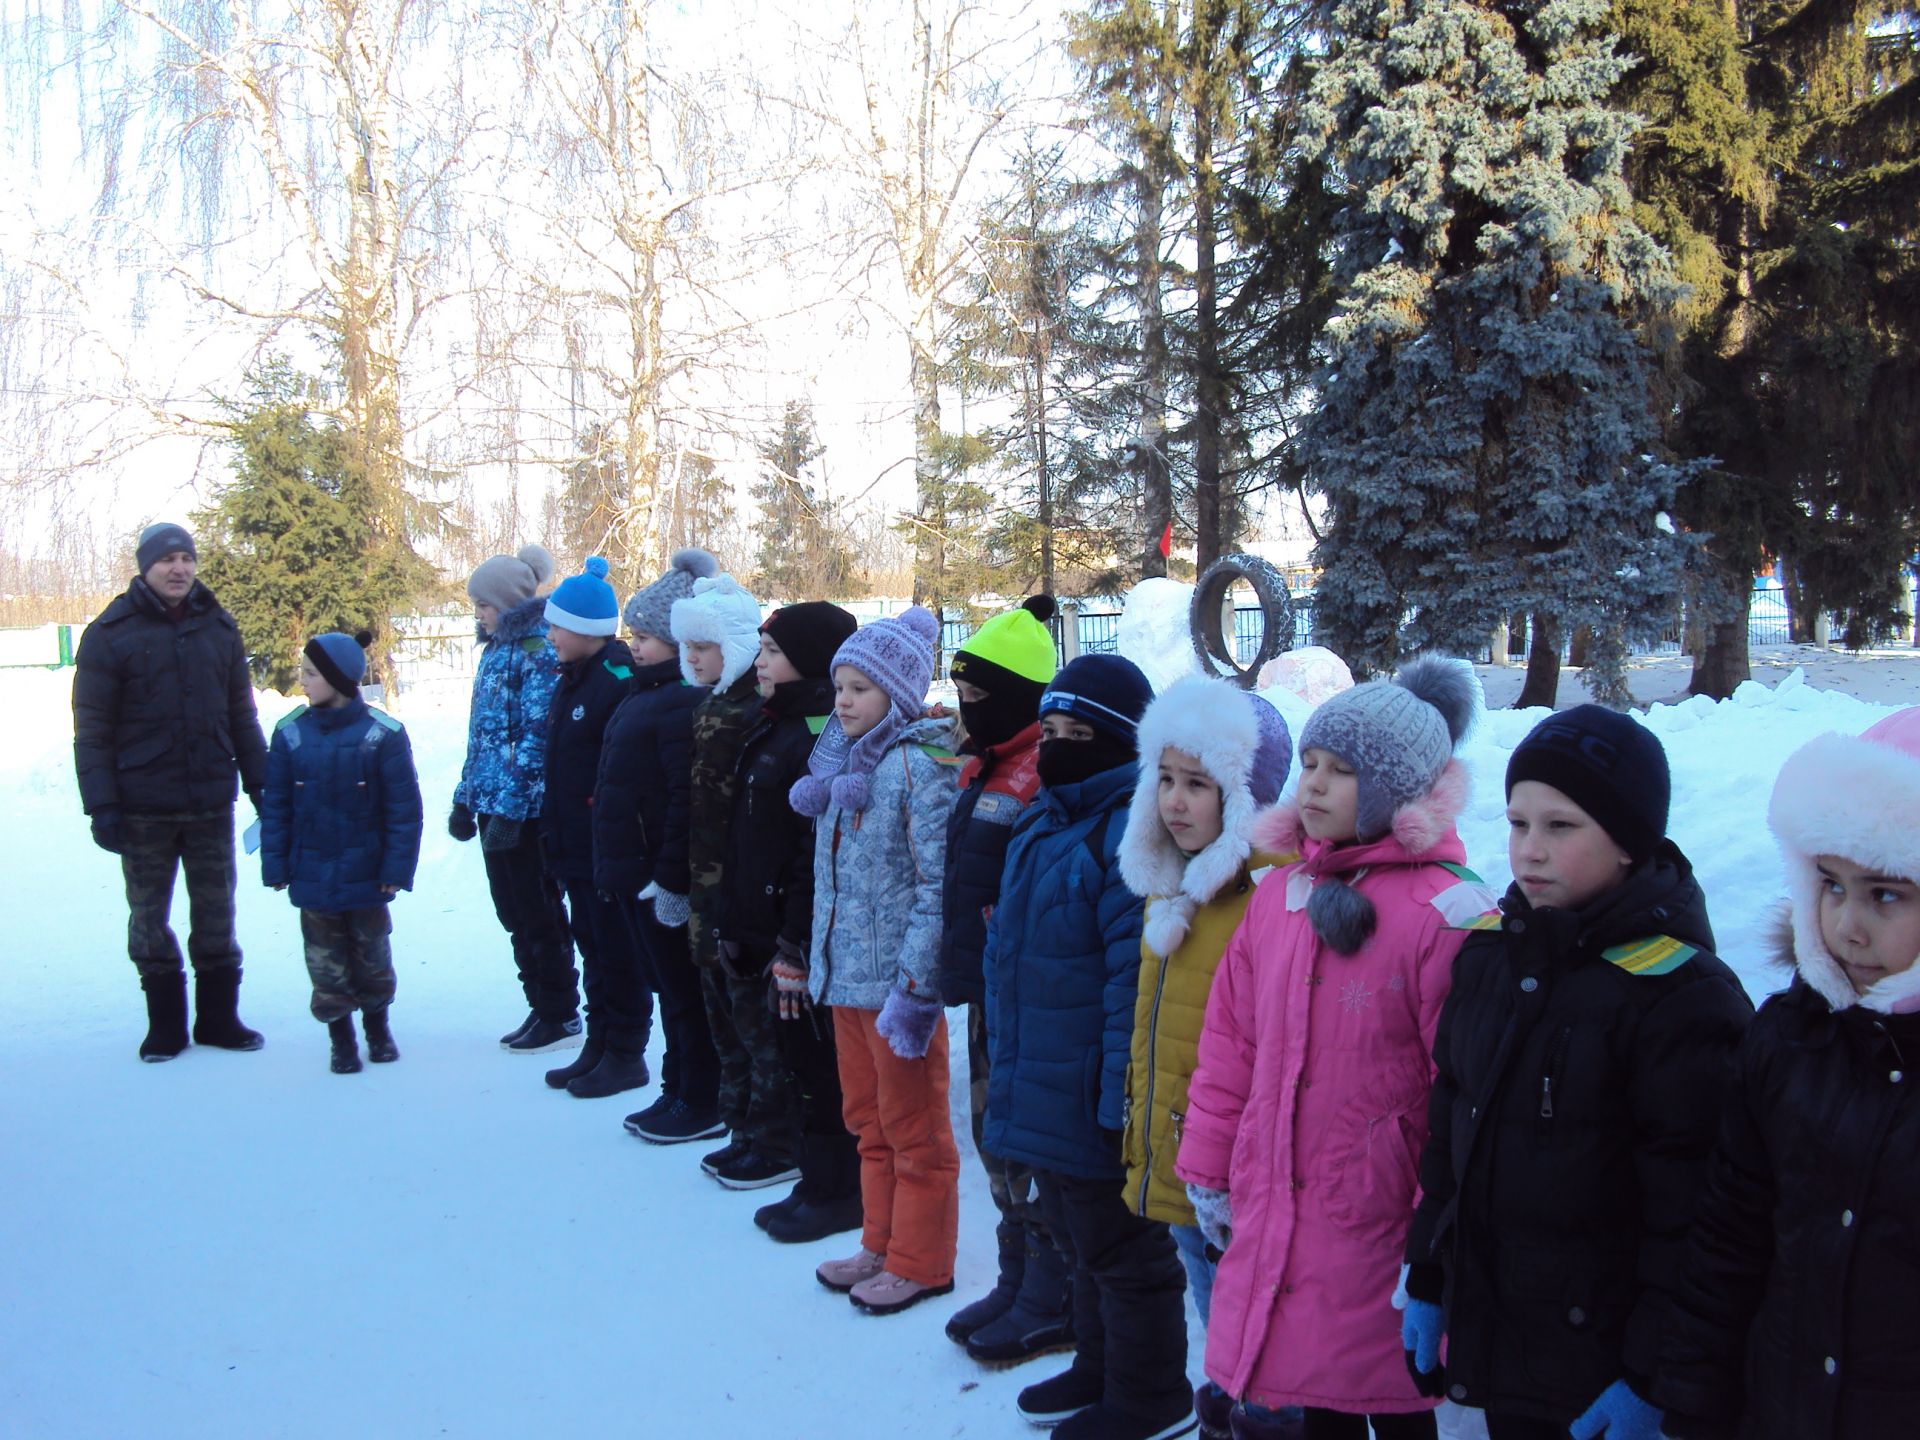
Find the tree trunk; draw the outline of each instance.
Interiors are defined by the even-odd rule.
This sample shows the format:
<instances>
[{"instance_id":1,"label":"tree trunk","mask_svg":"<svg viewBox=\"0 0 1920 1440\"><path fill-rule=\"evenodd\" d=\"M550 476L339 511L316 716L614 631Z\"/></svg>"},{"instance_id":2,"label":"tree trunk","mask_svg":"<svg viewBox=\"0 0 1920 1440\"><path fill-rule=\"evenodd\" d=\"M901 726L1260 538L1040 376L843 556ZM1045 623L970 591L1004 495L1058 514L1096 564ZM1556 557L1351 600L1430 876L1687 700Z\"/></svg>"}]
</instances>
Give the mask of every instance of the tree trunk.
<instances>
[{"instance_id":1,"label":"tree trunk","mask_svg":"<svg viewBox=\"0 0 1920 1440\"><path fill-rule=\"evenodd\" d=\"M1169 347L1164 313L1162 247L1165 199L1168 185L1167 163L1157 149L1141 161L1136 184L1138 206L1135 233L1136 269L1136 298L1141 330L1141 381L1139 391L1138 440L1142 450L1142 546L1139 570L1142 578L1167 575L1167 557L1160 548L1173 514L1167 430ZM1170 121L1175 100L1171 75L1164 74L1154 106L1157 115Z\"/></svg>"},{"instance_id":2,"label":"tree trunk","mask_svg":"<svg viewBox=\"0 0 1920 1440\"><path fill-rule=\"evenodd\" d=\"M1224 549L1222 518L1221 436L1227 391L1221 369L1216 264L1216 178L1213 158L1214 98L1205 85L1197 87L1192 107L1194 159L1193 192L1195 241L1195 373L1196 395L1194 467L1197 572L1203 575ZM1216 15L1213 0L1203 0L1194 6L1193 50L1206 61L1212 61Z\"/></svg>"},{"instance_id":3,"label":"tree trunk","mask_svg":"<svg viewBox=\"0 0 1920 1440\"><path fill-rule=\"evenodd\" d=\"M1521 692L1514 702L1514 708L1554 707L1557 702L1557 692L1561 668L1559 623L1556 617L1546 612L1536 611L1531 618L1532 625L1528 648L1526 676Z\"/></svg>"},{"instance_id":4,"label":"tree trunk","mask_svg":"<svg viewBox=\"0 0 1920 1440\"><path fill-rule=\"evenodd\" d=\"M1752 593L1751 584L1738 588L1741 599L1737 613L1723 620L1704 625L1705 643L1697 655L1687 693L1717 699L1729 698L1737 686L1751 677L1749 650L1749 615Z\"/></svg>"},{"instance_id":5,"label":"tree trunk","mask_svg":"<svg viewBox=\"0 0 1920 1440\"><path fill-rule=\"evenodd\" d=\"M1590 627L1583 625L1575 627L1569 645L1568 663L1571 667L1584 669L1588 666L1593 634Z\"/></svg>"}]
</instances>

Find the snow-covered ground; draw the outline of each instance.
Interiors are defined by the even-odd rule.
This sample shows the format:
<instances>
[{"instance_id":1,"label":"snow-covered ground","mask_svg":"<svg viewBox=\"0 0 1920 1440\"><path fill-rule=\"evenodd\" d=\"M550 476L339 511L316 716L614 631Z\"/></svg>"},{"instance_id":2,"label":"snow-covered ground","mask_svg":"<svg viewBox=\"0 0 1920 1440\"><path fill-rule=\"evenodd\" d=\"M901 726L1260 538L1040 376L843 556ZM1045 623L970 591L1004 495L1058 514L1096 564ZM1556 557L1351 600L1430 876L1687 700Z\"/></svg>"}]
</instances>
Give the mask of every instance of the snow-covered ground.
<instances>
[{"instance_id":1,"label":"snow-covered ground","mask_svg":"<svg viewBox=\"0 0 1920 1440\"><path fill-rule=\"evenodd\" d=\"M431 818L417 888L395 905L400 1063L341 1078L328 1073L323 1029L308 1017L295 914L244 859L238 923L248 958L242 1013L269 1041L257 1055L192 1049L170 1065L141 1065L142 1000L126 957L118 865L93 848L73 790L68 672L0 673L7 742L0 757L8 954L0 972L0 1151L6 1166L0 1217L0 1429L24 1437L592 1434L785 1437L1010 1436L1024 1433L1011 1401L1053 1363L983 1372L941 1335L946 1314L991 1281L991 1209L973 1157L965 1156L958 1294L892 1319L867 1319L813 1281L812 1266L852 1241L781 1248L751 1226L750 1211L779 1193L727 1194L697 1172L698 1146L659 1150L625 1136L618 1122L645 1094L585 1103L544 1088L539 1073L554 1060L507 1057L495 1042L523 1013L474 847L456 846L439 827L464 745L465 685L452 678L409 691L396 708L413 733ZM1757 996L1773 988L1759 933L1780 876L1763 821L1769 783L1787 752L1821 730L1859 731L1895 704L1920 701L1920 668L1892 657L1853 676L1873 703L1790 676L1721 704L1654 705L1645 718L1668 746L1675 774L1673 833L1699 866L1723 950ZM1507 754L1539 713L1492 711L1465 750L1477 787L1463 830L1473 861L1496 886L1507 882L1500 783ZM964 1073L955 1073L956 1132L965 1148ZM291 702L262 695L268 725Z\"/></svg>"}]
</instances>

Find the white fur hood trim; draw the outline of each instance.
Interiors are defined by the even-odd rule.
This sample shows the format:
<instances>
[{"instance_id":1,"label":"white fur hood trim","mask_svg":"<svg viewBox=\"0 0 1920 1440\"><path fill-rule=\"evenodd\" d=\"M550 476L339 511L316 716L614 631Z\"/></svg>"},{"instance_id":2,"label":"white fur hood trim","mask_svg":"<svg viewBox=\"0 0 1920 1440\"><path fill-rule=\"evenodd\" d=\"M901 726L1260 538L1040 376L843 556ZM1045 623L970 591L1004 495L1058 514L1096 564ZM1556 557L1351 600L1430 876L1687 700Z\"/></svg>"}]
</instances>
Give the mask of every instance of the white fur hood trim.
<instances>
[{"instance_id":1,"label":"white fur hood trim","mask_svg":"<svg viewBox=\"0 0 1920 1440\"><path fill-rule=\"evenodd\" d=\"M1820 878L1814 857L1835 854L1891 876L1920 879L1920 760L1886 745L1839 734L1827 734L1809 742L1787 759L1774 788L1767 817L1783 853L1788 882L1794 962L1801 976L1837 1011L1856 1005L1881 1014L1920 1011L1920 965L1885 980L1859 995L1820 937L1818 921Z\"/></svg>"},{"instance_id":2,"label":"white fur hood trim","mask_svg":"<svg viewBox=\"0 0 1920 1440\"><path fill-rule=\"evenodd\" d=\"M1160 695L1144 714L1138 729L1139 774L1118 856L1122 878L1132 892L1149 900L1142 936L1156 954L1169 955L1185 937L1195 911L1235 881L1253 849L1252 832L1261 812L1248 789L1248 779L1260 739L1258 720L1247 704L1221 704L1222 682L1185 676ZM1158 815L1157 778L1161 753L1171 747L1194 755L1222 791L1222 834L1191 858L1179 851Z\"/></svg>"}]
</instances>

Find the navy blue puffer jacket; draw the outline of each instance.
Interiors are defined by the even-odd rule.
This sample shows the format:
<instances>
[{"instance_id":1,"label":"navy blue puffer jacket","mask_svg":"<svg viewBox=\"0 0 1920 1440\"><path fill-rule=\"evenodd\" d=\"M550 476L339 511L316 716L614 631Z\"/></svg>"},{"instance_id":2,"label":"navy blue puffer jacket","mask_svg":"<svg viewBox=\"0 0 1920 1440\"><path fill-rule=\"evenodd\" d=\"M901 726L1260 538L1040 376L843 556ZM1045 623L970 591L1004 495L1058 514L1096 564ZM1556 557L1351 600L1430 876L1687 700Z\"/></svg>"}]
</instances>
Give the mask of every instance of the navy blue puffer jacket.
<instances>
[{"instance_id":1,"label":"navy blue puffer jacket","mask_svg":"<svg viewBox=\"0 0 1920 1440\"><path fill-rule=\"evenodd\" d=\"M408 737L400 722L358 698L341 708L303 708L284 717L273 731L260 814L263 879L268 886L287 885L290 899L299 909L332 912L369 908L392 899L380 887L412 888L422 836L422 803Z\"/></svg>"},{"instance_id":2,"label":"navy blue puffer jacket","mask_svg":"<svg viewBox=\"0 0 1920 1440\"><path fill-rule=\"evenodd\" d=\"M1143 903L1123 884L1116 860L1138 771L1131 763L1077 784L1043 789L1014 832L997 907L989 925L984 965L991 1060L984 1148L1003 1158L1070 1175L1118 1180L1125 1175L1119 1143L1139 972Z\"/></svg>"}]
</instances>

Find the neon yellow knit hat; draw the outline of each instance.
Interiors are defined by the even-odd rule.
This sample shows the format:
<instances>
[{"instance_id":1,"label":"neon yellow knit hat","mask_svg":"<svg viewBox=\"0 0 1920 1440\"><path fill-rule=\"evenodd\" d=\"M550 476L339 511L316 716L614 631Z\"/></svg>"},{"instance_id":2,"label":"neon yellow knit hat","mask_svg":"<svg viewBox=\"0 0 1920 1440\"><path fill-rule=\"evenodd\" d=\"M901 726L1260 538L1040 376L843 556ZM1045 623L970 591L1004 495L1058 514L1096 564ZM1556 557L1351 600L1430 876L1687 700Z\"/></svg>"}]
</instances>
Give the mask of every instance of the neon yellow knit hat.
<instances>
[{"instance_id":1,"label":"neon yellow knit hat","mask_svg":"<svg viewBox=\"0 0 1920 1440\"><path fill-rule=\"evenodd\" d=\"M1054 640L1045 623L1055 614L1055 603L1051 595L1029 596L1020 607L989 618L957 649L950 669L954 679L966 679L970 659L1042 687L1055 676L1058 662ZM984 677L979 682L985 690L994 688Z\"/></svg>"}]
</instances>

